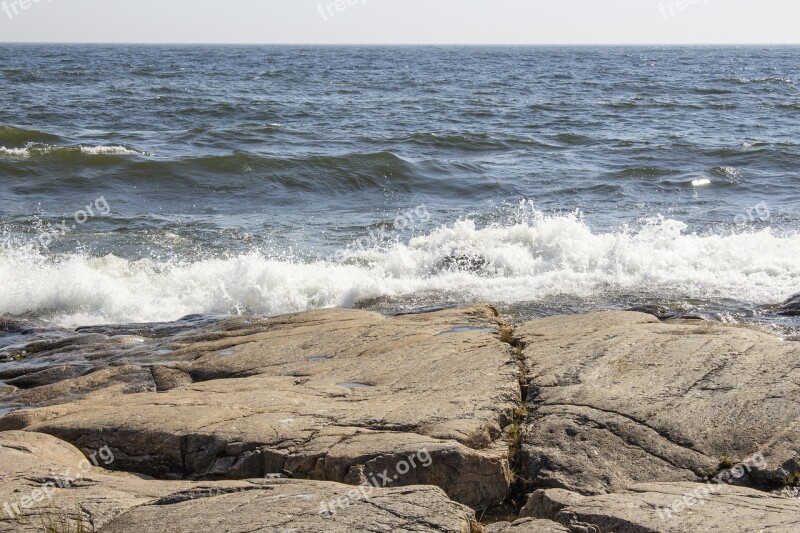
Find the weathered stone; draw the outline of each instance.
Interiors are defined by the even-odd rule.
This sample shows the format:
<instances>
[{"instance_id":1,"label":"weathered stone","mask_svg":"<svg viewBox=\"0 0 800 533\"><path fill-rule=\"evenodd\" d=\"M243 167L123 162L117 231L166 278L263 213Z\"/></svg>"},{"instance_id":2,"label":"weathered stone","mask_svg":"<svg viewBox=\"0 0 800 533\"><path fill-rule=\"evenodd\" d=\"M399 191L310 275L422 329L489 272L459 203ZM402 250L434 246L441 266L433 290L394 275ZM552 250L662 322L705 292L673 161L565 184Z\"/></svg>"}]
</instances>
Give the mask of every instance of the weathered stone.
<instances>
[{"instance_id":1,"label":"weathered stone","mask_svg":"<svg viewBox=\"0 0 800 533\"><path fill-rule=\"evenodd\" d=\"M779 497L747 488L724 485L710 485L684 482L679 483L654 483L635 485L628 490L616 493L583 497L576 495L574 504L544 518L549 518L567 526L572 532L679 533L695 533L701 531L723 531L727 533L749 533L763 531L783 533L793 533L800 530L800 500ZM556 495L553 499L562 499L564 495Z\"/></svg>"},{"instance_id":2,"label":"weathered stone","mask_svg":"<svg viewBox=\"0 0 800 533\"><path fill-rule=\"evenodd\" d=\"M185 500L175 499L168 505L154 504L137 507L123 514L102 528L98 533L129 533L137 531L160 531L164 524L170 524L170 533L193 533L204 530L247 533L251 532L290 533L302 531L345 533L357 531L396 531L469 533L477 530L472 510L450 501L440 489L433 487L418 487L378 489L366 499L358 489L345 485L323 482L289 480L261 481L262 490L238 491L209 497L197 498L190 494ZM342 506L330 514L320 511L321 504Z\"/></svg>"},{"instance_id":3,"label":"weathered stone","mask_svg":"<svg viewBox=\"0 0 800 533\"><path fill-rule=\"evenodd\" d=\"M6 381L10 385L24 389L28 389L36 387L40 387L73 378L78 377L87 372L87 368L75 365L60 365L49 367L41 370L23 375Z\"/></svg>"},{"instance_id":4,"label":"weathered stone","mask_svg":"<svg viewBox=\"0 0 800 533\"><path fill-rule=\"evenodd\" d=\"M78 523L97 533L121 533L167 531L171 533L192 533L205 530L235 533L263 532L324 531L339 533L354 531L407 531L469 533L478 530L473 511L449 500L441 490L435 487L377 488L360 488L328 482L293 480L252 480L212 482L165 481L143 479L134 475L104 471L106 455L90 470L80 465L90 464L76 448L51 436L35 432L0 432L0 501L9 504L0 511L0 532L38 532L48 524L59 525L58 531L75 531ZM72 483L65 483L66 476L72 478ZM64 488L55 484L60 479Z\"/></svg>"},{"instance_id":5,"label":"weathered stone","mask_svg":"<svg viewBox=\"0 0 800 533\"><path fill-rule=\"evenodd\" d=\"M15 334L15 344L4 349L0 357L0 381L19 380L22 388L43 389L48 385L55 385L68 380L71 393L58 395L58 388L52 389L53 394L26 395L25 402L17 403L20 408L72 402L84 392L103 389L101 382L84 389L74 376L113 370L114 376L119 376L119 367L146 371L126 374L125 379L130 391L156 389L149 367L153 366L170 367L179 362L190 362L202 355L188 350L178 353L181 349L201 341L217 340L233 336L244 336L263 331L265 327L259 326L266 320L249 317L222 318L191 316L172 323L160 324L138 324L97 326L75 330L32 327L21 329ZM109 387L121 382L116 379L108 382ZM13 406L0 404L0 408Z\"/></svg>"},{"instance_id":6,"label":"weathered stone","mask_svg":"<svg viewBox=\"0 0 800 533\"><path fill-rule=\"evenodd\" d=\"M134 393L125 382L84 394L84 399L72 403L13 413L0 420L0 429L25 429L53 434L87 451L108 444L116 455L115 468L166 478L241 479L282 472L294 477L354 483L375 478L388 471L391 485L428 484L440 486L455 500L478 509L502 502L509 488L508 447L502 436L521 400L520 371L511 349L495 332L505 324L491 307L475 307L387 319L375 313L337 309L292 315L240 325L244 330L215 331L212 340L187 341L170 356L190 363L171 365L192 376L195 382L161 393ZM404 472L395 469L413 458L418 464ZM431 458L430 466L418 465L427 453ZM69 387L71 379L55 385Z\"/></svg>"},{"instance_id":7,"label":"weathered stone","mask_svg":"<svg viewBox=\"0 0 800 533\"><path fill-rule=\"evenodd\" d=\"M24 408L57 404L62 404L85 398L90 395L97 399L118 395L124 393L154 391L155 387L150 371L137 366L126 365L102 369L88 373L79 377L28 389L15 391L2 399L10 407Z\"/></svg>"},{"instance_id":8,"label":"weathered stone","mask_svg":"<svg viewBox=\"0 0 800 533\"><path fill-rule=\"evenodd\" d=\"M738 462L753 462L755 453L764 452L766 467L753 469L740 482L758 487L778 487L788 472L800 471L800 346L751 328L717 323L678 324L662 323L648 314L610 312L535 320L524 325L515 332L527 345L524 351L532 378L530 392L531 414L522 431L522 474L537 487L558 487L589 495L623 489L637 482L701 480L717 471L723 458Z\"/></svg>"},{"instance_id":9,"label":"weathered stone","mask_svg":"<svg viewBox=\"0 0 800 533\"><path fill-rule=\"evenodd\" d=\"M529 517L533 518L542 517L555 517L562 509L576 504L581 501L584 497L579 494L561 489L550 489L546 490L538 490L529 496L526 504L520 512L520 517Z\"/></svg>"},{"instance_id":10,"label":"weathered stone","mask_svg":"<svg viewBox=\"0 0 800 533\"><path fill-rule=\"evenodd\" d=\"M189 374L179 369L156 366L150 368L151 373L156 386L157 392L165 392L183 386L190 385L194 382Z\"/></svg>"}]
</instances>

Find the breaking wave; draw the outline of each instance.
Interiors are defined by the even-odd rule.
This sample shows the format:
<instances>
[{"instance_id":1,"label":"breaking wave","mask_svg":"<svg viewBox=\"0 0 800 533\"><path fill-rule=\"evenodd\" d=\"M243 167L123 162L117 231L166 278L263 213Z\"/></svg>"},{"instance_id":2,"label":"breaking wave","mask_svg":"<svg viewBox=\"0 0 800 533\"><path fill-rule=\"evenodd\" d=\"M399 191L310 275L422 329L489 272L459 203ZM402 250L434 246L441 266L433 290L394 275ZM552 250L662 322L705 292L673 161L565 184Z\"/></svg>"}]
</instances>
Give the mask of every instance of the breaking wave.
<instances>
[{"instance_id":1,"label":"breaking wave","mask_svg":"<svg viewBox=\"0 0 800 533\"><path fill-rule=\"evenodd\" d=\"M416 302L491 302L503 305L538 301L564 296L595 300L614 293L661 294L690 299L729 299L756 305L776 304L800 288L800 234L777 235L770 229L738 233L700 235L687 233L684 222L657 217L632 228L611 232L594 232L578 214L554 216L533 212L523 220L480 227L474 221L462 220L405 242L365 249L354 247L334 256L316 259L271 255L258 250L226 257L161 261L149 259L132 260L110 255L99 257L82 254L46 256L32 246L7 245L0 249L0 314L37 317L65 326L173 320L192 313L221 314L253 313L270 315L327 307L352 307L369 300L414 298Z\"/></svg>"}]
</instances>

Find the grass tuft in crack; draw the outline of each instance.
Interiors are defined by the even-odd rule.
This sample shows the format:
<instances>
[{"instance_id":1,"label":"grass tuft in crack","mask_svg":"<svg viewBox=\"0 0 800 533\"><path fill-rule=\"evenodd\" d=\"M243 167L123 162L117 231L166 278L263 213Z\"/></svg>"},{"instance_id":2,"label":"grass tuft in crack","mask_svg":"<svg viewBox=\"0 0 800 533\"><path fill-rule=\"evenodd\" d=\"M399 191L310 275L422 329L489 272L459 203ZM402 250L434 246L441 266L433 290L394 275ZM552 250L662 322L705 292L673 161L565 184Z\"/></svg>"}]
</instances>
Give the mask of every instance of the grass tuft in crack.
<instances>
[{"instance_id":1,"label":"grass tuft in crack","mask_svg":"<svg viewBox=\"0 0 800 533\"><path fill-rule=\"evenodd\" d=\"M69 513L61 509L47 509L40 511L37 518L39 528L44 533L95 533L95 529L93 524L85 519L83 514L79 509L74 513ZM25 525L32 525L27 523Z\"/></svg>"}]
</instances>

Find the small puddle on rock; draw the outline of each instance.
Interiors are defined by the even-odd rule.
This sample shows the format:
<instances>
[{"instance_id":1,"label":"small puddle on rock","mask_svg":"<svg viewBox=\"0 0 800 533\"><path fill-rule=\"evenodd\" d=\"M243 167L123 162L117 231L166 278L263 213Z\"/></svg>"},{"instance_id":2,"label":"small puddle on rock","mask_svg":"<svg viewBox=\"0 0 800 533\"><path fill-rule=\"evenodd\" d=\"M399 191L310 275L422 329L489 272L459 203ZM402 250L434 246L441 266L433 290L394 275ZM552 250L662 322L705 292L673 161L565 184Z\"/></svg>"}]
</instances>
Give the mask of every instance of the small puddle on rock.
<instances>
[{"instance_id":1,"label":"small puddle on rock","mask_svg":"<svg viewBox=\"0 0 800 533\"><path fill-rule=\"evenodd\" d=\"M489 327L467 326L458 326L449 330L443 331L435 334L435 336L468 332L484 332L493 333L499 330L495 327Z\"/></svg>"},{"instance_id":2,"label":"small puddle on rock","mask_svg":"<svg viewBox=\"0 0 800 533\"><path fill-rule=\"evenodd\" d=\"M307 361L313 363L323 362L334 358L336 356L330 355L322 355L320 356L316 356L308 358Z\"/></svg>"},{"instance_id":3,"label":"small puddle on rock","mask_svg":"<svg viewBox=\"0 0 800 533\"><path fill-rule=\"evenodd\" d=\"M224 350L216 352L216 355L223 356L228 356L236 354L236 350L232 349L226 349L228 350Z\"/></svg>"},{"instance_id":4,"label":"small puddle on rock","mask_svg":"<svg viewBox=\"0 0 800 533\"><path fill-rule=\"evenodd\" d=\"M360 383L347 382L344 382L340 383L335 384L340 387L351 389L365 389L370 388L373 386Z\"/></svg>"}]
</instances>

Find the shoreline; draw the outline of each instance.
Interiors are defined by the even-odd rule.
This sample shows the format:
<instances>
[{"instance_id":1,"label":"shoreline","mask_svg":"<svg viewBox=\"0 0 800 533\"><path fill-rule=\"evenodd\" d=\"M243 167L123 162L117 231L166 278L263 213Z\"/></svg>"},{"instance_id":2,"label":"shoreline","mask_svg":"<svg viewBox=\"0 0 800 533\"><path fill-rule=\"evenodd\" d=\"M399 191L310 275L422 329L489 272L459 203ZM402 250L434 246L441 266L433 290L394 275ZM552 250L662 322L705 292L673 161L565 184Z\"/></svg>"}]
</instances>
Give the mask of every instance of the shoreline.
<instances>
[{"instance_id":1,"label":"shoreline","mask_svg":"<svg viewBox=\"0 0 800 533\"><path fill-rule=\"evenodd\" d=\"M109 336L140 336L144 337L207 327L215 323L236 318L251 318L262 321L286 315L337 309L345 309L379 313L387 318L449 310L482 304L478 302L449 299L438 299L433 295L424 294L417 297L379 297L357 302L351 306L329 306L275 314L244 313L233 314L194 313L173 320L140 322L105 322L76 325L61 325L50 318L24 316L20 317L10 314L0 315L0 365L14 361L14 355L22 352L27 344L94 333ZM790 340L800 335L800 323L797 319L799 293L781 303L755 305L743 302L729 302L726 307L716 300L688 300L681 305L673 301L643 296L602 299L602 304L569 296L542 301L499 304L495 306L511 324L520 324L533 320L558 316L567 316L606 312L619 312L630 311L650 314L665 322L687 320L723 323L757 328L761 331ZM733 309L748 310L738 315L731 314Z\"/></svg>"}]
</instances>

